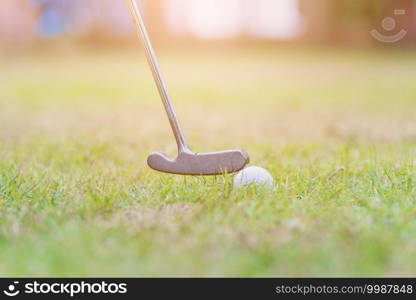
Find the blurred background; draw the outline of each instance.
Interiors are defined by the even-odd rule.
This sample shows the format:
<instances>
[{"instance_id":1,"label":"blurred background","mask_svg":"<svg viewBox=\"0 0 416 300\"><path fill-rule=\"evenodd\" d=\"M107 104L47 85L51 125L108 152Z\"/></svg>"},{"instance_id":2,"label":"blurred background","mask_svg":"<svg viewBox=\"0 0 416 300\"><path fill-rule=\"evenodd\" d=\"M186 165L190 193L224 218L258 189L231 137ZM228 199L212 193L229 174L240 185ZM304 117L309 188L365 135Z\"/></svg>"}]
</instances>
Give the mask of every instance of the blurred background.
<instances>
[{"instance_id":1,"label":"blurred background","mask_svg":"<svg viewBox=\"0 0 416 300\"><path fill-rule=\"evenodd\" d=\"M139 0L142 10L171 93L187 132L195 139L202 138L201 132L209 131L213 133L212 145L218 147L218 135L228 123L228 116L243 120L249 115L257 114L255 127L241 129L237 123L233 131L241 133L235 144L259 137L260 128L272 134L286 132L288 137L299 138L312 137L311 130L316 128L319 136L333 136L334 127L345 127L347 114L356 121L357 115L371 111L391 117L394 111L402 125L403 115L412 115L415 91L416 0ZM46 129L61 133L55 123L62 124L62 114L72 112L68 124L84 124L78 118L85 112L85 123L99 116L105 121L118 113L120 126L126 126L126 115L137 109L130 125L148 140L151 135L162 146L164 142L154 131L166 137L171 137L142 49L125 0L2 0L0 7L0 101L2 106L0 131L11 132L6 119L10 121L10 128L39 128L37 134L43 135ZM376 127L370 123L349 125L346 135L366 132L383 137L387 127L391 129L391 123L382 119ZM413 126L403 130L395 130L388 138L398 136L398 132L414 134ZM93 130L105 130L107 122L102 120ZM68 132L77 139L79 133L68 125ZM115 121L107 128L117 134L126 130L115 130ZM206 128L199 122L202 114L206 119ZM30 116L18 119L9 117L17 114ZM48 118L56 118L55 122L45 123ZM317 113L321 114L320 122L316 122ZM322 117L323 110L327 110L327 117ZM37 113L48 116L35 118ZM283 118L288 119L282 130ZM139 126L148 126L149 132Z\"/></svg>"},{"instance_id":2,"label":"blurred background","mask_svg":"<svg viewBox=\"0 0 416 300\"><path fill-rule=\"evenodd\" d=\"M285 42L302 42L332 44L340 44L357 47L367 47L380 45L379 41L368 33L372 30L377 30L382 35L393 36L405 28L406 32L393 46L416 46L416 6L413 0L296 0L143 0L141 4L153 38L160 41L185 40L261 40ZM116 41L128 41L134 38L134 31L125 1L117 0L2 0L0 11L0 41L2 48L35 45L46 39L73 38L79 42Z\"/></svg>"},{"instance_id":3,"label":"blurred background","mask_svg":"<svg viewBox=\"0 0 416 300\"><path fill-rule=\"evenodd\" d=\"M101 276L174 275L291 276L410 276L416 271L415 209L416 105L416 0L139 0L171 95L189 143L196 152L241 148L249 152L252 164L261 166L272 172L278 187L273 197L238 197L216 179L187 179L155 173L146 166L147 155L155 150L176 156L176 146L126 4L124 0L0 0L0 273L12 276Z\"/></svg>"}]
</instances>

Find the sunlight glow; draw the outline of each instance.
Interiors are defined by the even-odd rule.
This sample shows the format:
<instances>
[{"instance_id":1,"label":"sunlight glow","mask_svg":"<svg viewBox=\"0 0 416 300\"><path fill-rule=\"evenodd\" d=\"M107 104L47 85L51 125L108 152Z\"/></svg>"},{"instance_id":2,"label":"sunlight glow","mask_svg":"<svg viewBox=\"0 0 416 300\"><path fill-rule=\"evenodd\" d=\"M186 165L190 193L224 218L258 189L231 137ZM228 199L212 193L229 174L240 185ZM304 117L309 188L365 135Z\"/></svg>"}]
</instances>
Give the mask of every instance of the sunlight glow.
<instances>
[{"instance_id":1,"label":"sunlight glow","mask_svg":"<svg viewBox=\"0 0 416 300\"><path fill-rule=\"evenodd\" d=\"M257 37L276 39L284 39L291 38L297 35L300 27L301 17L299 12L297 0L225 0L167 0L167 5L166 12L171 31L177 34L189 34L199 38L211 39L212 38L222 38L237 37L243 33Z\"/></svg>"}]
</instances>

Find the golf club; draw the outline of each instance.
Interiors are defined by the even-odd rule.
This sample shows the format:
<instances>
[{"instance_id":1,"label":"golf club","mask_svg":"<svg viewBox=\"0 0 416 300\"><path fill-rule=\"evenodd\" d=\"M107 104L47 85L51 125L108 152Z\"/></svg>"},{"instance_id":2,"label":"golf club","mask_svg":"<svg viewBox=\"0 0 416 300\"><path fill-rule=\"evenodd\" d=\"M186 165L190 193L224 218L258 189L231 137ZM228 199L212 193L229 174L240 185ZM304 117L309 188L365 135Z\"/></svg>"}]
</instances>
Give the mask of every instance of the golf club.
<instances>
[{"instance_id":1,"label":"golf club","mask_svg":"<svg viewBox=\"0 0 416 300\"><path fill-rule=\"evenodd\" d=\"M188 147L169 96L158 65L157 59L147 32L139 6L135 0L128 0L129 6L137 26L139 35L145 49L147 59L149 64L160 95L170 122L171 127L175 137L178 149L178 156L174 159L170 158L162 153L152 153L148 158L147 163L153 169L162 172L185 175L214 175L226 173L233 173L242 169L249 161L249 157L244 150L230 150L217 152L199 153L192 152Z\"/></svg>"}]
</instances>

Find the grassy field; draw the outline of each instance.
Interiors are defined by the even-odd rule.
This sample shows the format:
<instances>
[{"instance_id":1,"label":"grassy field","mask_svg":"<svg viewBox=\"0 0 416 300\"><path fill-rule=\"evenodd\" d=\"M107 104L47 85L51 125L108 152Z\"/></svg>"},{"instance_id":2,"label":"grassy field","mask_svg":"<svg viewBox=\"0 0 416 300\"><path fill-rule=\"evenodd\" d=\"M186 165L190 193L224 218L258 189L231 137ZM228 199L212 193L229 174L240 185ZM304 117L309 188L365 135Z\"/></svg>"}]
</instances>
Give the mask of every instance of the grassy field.
<instances>
[{"instance_id":1,"label":"grassy field","mask_svg":"<svg viewBox=\"0 0 416 300\"><path fill-rule=\"evenodd\" d=\"M355 50L279 47L197 49L193 52L161 51L161 62L186 133L195 151L210 151L241 147L249 152L252 164L268 168L277 183L273 191L259 189L232 190L232 176L200 178L167 175L151 171L145 164L148 152L162 151L174 156L176 148L144 58L136 49L119 50L95 50L3 55L0 60L0 256L0 275L5 276L396 276L416 275L416 263L416 55L410 52L388 51L367 52Z\"/></svg>"}]
</instances>

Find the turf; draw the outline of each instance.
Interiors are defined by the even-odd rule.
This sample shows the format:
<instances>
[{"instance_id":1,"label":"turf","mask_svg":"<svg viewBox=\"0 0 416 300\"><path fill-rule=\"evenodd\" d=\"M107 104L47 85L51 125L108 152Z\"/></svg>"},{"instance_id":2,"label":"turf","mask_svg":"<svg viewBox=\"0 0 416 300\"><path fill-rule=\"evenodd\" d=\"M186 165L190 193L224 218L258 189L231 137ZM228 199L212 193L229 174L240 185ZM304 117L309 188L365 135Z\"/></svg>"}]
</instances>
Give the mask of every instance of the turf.
<instances>
[{"instance_id":1,"label":"turf","mask_svg":"<svg viewBox=\"0 0 416 300\"><path fill-rule=\"evenodd\" d=\"M57 52L52 51L2 55L0 81L0 272L4 276L402 276L415 275L416 265L416 119L416 54L404 51L374 51L272 46L252 48L199 48L192 52L161 50L161 62L187 136L195 151L210 151L243 147L250 153L252 164L268 168L277 184L272 191L261 189L233 190L231 176L201 178L166 175L152 171L145 164L147 153L160 150L174 156L175 145L143 55L136 49Z\"/></svg>"}]
</instances>

